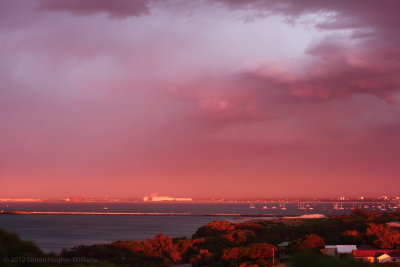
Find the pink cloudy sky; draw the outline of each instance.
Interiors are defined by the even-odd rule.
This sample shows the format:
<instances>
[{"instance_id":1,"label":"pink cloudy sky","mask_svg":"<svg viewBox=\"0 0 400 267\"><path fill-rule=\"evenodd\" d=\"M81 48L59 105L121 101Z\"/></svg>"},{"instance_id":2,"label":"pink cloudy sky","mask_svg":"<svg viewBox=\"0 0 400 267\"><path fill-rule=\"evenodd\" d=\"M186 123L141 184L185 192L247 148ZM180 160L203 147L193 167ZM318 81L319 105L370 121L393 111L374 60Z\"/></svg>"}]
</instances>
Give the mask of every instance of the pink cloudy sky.
<instances>
[{"instance_id":1,"label":"pink cloudy sky","mask_svg":"<svg viewBox=\"0 0 400 267\"><path fill-rule=\"evenodd\" d=\"M83 194L90 196L139 197L154 192L164 195L202 197L245 197L348 196L400 195L400 15L400 1L342 0L331 1L311 0L198 0L112 0L39 0L25 1L3 0L0 6L0 197L56 197Z\"/></svg>"}]
</instances>

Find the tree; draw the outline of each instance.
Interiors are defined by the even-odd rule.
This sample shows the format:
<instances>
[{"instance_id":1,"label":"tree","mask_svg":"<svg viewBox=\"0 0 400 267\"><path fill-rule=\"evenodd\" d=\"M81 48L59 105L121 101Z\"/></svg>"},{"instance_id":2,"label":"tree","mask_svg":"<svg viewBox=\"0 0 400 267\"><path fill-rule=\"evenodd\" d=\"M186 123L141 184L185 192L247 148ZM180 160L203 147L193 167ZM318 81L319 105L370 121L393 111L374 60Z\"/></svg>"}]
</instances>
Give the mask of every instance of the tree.
<instances>
[{"instance_id":1,"label":"tree","mask_svg":"<svg viewBox=\"0 0 400 267\"><path fill-rule=\"evenodd\" d=\"M240 230L235 230L228 233L224 235L222 235L222 238L227 240L238 244L245 243L249 240L248 239L255 236L255 234L253 231L249 230L242 230L238 229Z\"/></svg>"},{"instance_id":2,"label":"tree","mask_svg":"<svg viewBox=\"0 0 400 267\"><path fill-rule=\"evenodd\" d=\"M224 249L222 259L227 260L225 261L232 260L250 260L267 259L271 259L277 249L276 247L270 244L262 243L256 243L243 247L236 247L228 249Z\"/></svg>"},{"instance_id":3,"label":"tree","mask_svg":"<svg viewBox=\"0 0 400 267\"><path fill-rule=\"evenodd\" d=\"M28 241L24 241L20 239L18 235L14 233L9 233L0 228L0 265L1 265L4 257L44 257L45 253L40 250L34 243Z\"/></svg>"},{"instance_id":4,"label":"tree","mask_svg":"<svg viewBox=\"0 0 400 267\"><path fill-rule=\"evenodd\" d=\"M382 213L379 212L374 210L358 209L354 209L351 214L353 216L357 216L362 218L368 221L374 221L382 217Z\"/></svg>"},{"instance_id":5,"label":"tree","mask_svg":"<svg viewBox=\"0 0 400 267\"><path fill-rule=\"evenodd\" d=\"M297 243L295 245L295 250L299 251L303 251L312 250L317 248L321 248L325 246L325 242L323 238L317 235L313 234L308 234L310 235L306 235L304 238L298 239Z\"/></svg>"},{"instance_id":6,"label":"tree","mask_svg":"<svg viewBox=\"0 0 400 267\"><path fill-rule=\"evenodd\" d=\"M213 263L214 257L215 256L206 249L200 249L197 255L193 256L190 260L193 266L209 266Z\"/></svg>"},{"instance_id":7,"label":"tree","mask_svg":"<svg viewBox=\"0 0 400 267\"><path fill-rule=\"evenodd\" d=\"M227 233L234 230L235 228L234 224L231 223L227 221L221 221L218 220L211 222L205 226L199 228L196 232L192 237L195 238L199 238L209 236L219 236L219 235Z\"/></svg>"},{"instance_id":8,"label":"tree","mask_svg":"<svg viewBox=\"0 0 400 267\"><path fill-rule=\"evenodd\" d=\"M341 244L354 244L359 245L363 242L362 235L356 230L346 230L346 231L342 233L340 240Z\"/></svg>"},{"instance_id":9,"label":"tree","mask_svg":"<svg viewBox=\"0 0 400 267\"><path fill-rule=\"evenodd\" d=\"M397 248L400 244L400 232L396 230L391 229L390 227L385 224L379 224L379 225L372 223L370 223L368 228L367 229L366 233L368 238L372 239L373 244L379 248L384 249L393 249Z\"/></svg>"}]
</instances>

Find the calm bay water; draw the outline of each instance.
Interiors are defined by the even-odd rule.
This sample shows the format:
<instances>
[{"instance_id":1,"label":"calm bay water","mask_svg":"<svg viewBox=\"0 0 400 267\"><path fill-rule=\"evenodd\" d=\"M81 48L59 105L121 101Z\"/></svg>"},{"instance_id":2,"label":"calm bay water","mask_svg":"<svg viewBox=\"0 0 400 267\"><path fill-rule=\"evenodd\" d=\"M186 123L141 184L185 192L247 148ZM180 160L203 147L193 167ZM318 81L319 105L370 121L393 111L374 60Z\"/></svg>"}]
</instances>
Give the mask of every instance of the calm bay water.
<instances>
[{"instance_id":1,"label":"calm bay water","mask_svg":"<svg viewBox=\"0 0 400 267\"><path fill-rule=\"evenodd\" d=\"M0 227L8 231L18 233L22 239L34 241L40 248L47 252L52 251L58 252L63 248L68 248L83 244L97 244L108 243L119 240L143 240L152 237L158 233L163 233L168 236L177 237L182 236L186 236L190 237L198 228L214 220L214 218L210 217L159 216L110 216L88 215L2 215L0 218ZM220 218L229 220L231 218Z\"/></svg>"},{"instance_id":2,"label":"calm bay water","mask_svg":"<svg viewBox=\"0 0 400 267\"><path fill-rule=\"evenodd\" d=\"M207 216L203 217L177 216L127 216L109 215L105 216L97 215L18 215L2 214L0 218L0 227L8 231L18 233L22 239L34 241L39 247L46 251L59 251L63 248L69 248L82 244L93 244L108 243L119 240L144 240L159 233L174 237L185 236L189 237L200 227L214 220L233 220L235 216L222 217ZM344 203L334 210L334 203L263 203L144 203L138 202L110 203L89 202L83 203L45 202L9 203L0 203L0 210L9 211L34 211L107 212L111 213L115 212L168 213L215 214L277 214L286 215L323 214L327 215L348 214L354 206L363 208L367 204L369 209L378 209L379 203L366 203L360 204ZM390 209L387 204L384 208L388 211L395 211L394 204Z\"/></svg>"}]
</instances>

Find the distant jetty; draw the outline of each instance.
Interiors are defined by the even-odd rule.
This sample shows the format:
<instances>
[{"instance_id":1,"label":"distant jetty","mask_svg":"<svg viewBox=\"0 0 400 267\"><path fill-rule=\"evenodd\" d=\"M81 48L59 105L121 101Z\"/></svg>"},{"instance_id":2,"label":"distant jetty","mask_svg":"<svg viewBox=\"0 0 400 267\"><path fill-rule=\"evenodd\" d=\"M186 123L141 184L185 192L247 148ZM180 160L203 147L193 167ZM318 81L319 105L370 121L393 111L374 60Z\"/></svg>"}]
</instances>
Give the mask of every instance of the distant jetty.
<instances>
[{"instance_id":1,"label":"distant jetty","mask_svg":"<svg viewBox=\"0 0 400 267\"><path fill-rule=\"evenodd\" d=\"M113 215L122 216L180 216L203 217L252 217L256 218L265 217L276 217L280 218L285 217L294 217L297 215L267 214L235 214L231 213L227 214L222 213L218 214L204 214L182 213L142 213L138 212L134 213L128 212L67 212L61 211L63 212L51 211L40 211L36 212L28 211L0 211L0 215L4 214L15 215L106 215L111 216L109 215L115 216Z\"/></svg>"}]
</instances>

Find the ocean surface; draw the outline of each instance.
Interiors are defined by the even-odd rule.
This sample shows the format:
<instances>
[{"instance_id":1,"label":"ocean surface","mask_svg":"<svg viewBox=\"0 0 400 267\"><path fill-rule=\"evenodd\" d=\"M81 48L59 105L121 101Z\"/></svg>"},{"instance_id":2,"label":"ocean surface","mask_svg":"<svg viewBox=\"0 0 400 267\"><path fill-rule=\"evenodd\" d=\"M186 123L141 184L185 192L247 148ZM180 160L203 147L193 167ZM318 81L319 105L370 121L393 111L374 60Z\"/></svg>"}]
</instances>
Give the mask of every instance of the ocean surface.
<instances>
[{"instance_id":1,"label":"ocean surface","mask_svg":"<svg viewBox=\"0 0 400 267\"><path fill-rule=\"evenodd\" d=\"M28 211L83 212L105 212L110 213L117 212L160 213L189 213L193 215L205 214L209 216L145 216L97 215L24 215L0 214L0 227L10 232L16 233L24 240L29 240L34 242L42 249L47 252L53 251L58 252L65 248L69 248L83 244L97 244L108 243L119 240L144 240L160 233L173 237L185 236L189 237L200 227L214 220L227 220L234 221L239 214L255 215L268 214L275 214L292 216L307 214L315 214L334 215L350 213L354 207L371 209L390 212L399 209L397 204L367 203L316 203L311 202L303 203L249 203L154 203L132 202L87 202L79 203L57 202L1 202L0 211ZM228 216L216 217L215 214L232 214Z\"/></svg>"}]
</instances>

